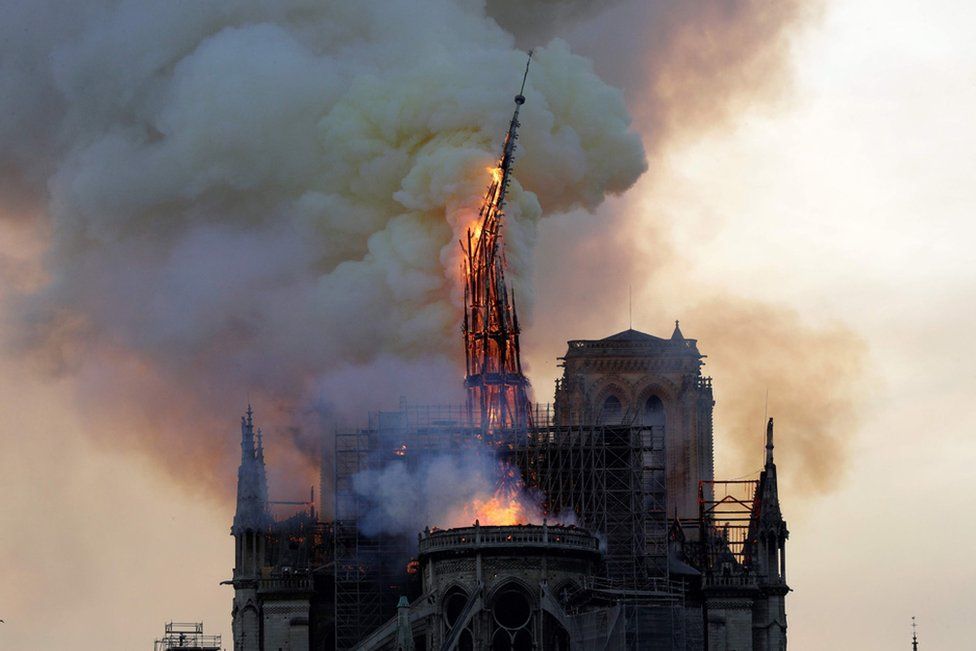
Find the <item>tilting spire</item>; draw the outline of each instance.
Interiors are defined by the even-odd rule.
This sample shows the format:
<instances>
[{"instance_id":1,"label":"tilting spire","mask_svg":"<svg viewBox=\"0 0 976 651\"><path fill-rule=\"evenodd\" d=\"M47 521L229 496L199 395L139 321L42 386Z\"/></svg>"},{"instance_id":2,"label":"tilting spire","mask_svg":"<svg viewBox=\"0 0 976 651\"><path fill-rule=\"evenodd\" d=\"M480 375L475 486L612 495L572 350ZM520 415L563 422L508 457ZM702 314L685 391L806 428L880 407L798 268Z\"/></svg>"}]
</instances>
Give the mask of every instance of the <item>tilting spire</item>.
<instances>
[{"instance_id":1,"label":"tilting spire","mask_svg":"<svg viewBox=\"0 0 976 651\"><path fill-rule=\"evenodd\" d=\"M533 52L529 51L522 82L519 93L515 96L514 101L516 105L504 143L502 155L498 165L502 173L496 202L498 210L503 209L505 196L510 180L511 173L514 162L514 156L518 134L518 129L521 125L518 119L521 106L525 103L524 90L528 72Z\"/></svg>"},{"instance_id":2,"label":"tilting spire","mask_svg":"<svg viewBox=\"0 0 976 651\"><path fill-rule=\"evenodd\" d=\"M515 109L505 138L501 156L495 169L479 212L477 225L467 230L467 242L462 242L465 310L462 327L466 359L465 385L468 396L468 407L472 416L477 418L483 432L487 433L515 427L520 428L529 425L528 382L523 373L520 359L519 326L514 295L507 287L504 270L506 265L501 238L506 193L510 182L518 133L520 108L525 102L524 92L531 56L530 51L519 93L514 97Z\"/></svg>"}]
</instances>

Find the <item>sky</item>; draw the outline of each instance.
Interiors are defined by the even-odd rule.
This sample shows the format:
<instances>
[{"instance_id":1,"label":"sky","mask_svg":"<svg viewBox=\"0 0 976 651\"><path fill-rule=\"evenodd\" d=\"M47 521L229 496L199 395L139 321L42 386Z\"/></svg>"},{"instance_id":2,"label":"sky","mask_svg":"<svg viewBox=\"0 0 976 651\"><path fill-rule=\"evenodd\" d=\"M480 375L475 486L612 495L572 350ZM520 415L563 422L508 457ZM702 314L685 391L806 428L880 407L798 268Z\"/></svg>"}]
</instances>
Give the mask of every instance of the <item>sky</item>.
<instances>
[{"instance_id":1,"label":"sky","mask_svg":"<svg viewBox=\"0 0 976 651\"><path fill-rule=\"evenodd\" d=\"M587 316L578 332L528 331L525 336L533 384L541 394L557 373L554 358L568 337L600 337L628 327L626 285L634 287L633 327L666 335L679 317L686 336L696 337L695 308L704 290L790 307L805 324L839 324L867 349L857 388L858 409L840 433L847 450L843 467L829 474L829 484L812 492L786 482L782 501L788 523L789 637L793 649L907 649L912 614L917 617L922 648L965 649L970 640L965 624L976 608L976 570L967 543L976 533L966 518L976 505L974 413L970 406L976 385L971 334L976 326L976 267L973 260L976 158L976 47L969 32L973 9L961 2L828 2L820 16L788 37L788 88L771 100L740 102L731 117L649 152L649 171L627 193L599 209L626 221L636 255L654 261L654 274L623 279L596 267L588 285L620 294L607 310ZM24 360L10 354L0 360L0 523L0 557L7 575L0 597L0 649L147 648L167 620L199 621L229 641L231 590L218 582L230 576L234 548L229 533L232 505L202 485L173 480L172 465L182 462L176 449L165 466L95 434L70 379L38 376ZM576 287L559 286L559 242L572 220L541 225L535 313L542 315L581 298ZM755 463L732 449L722 377L733 374L703 336L699 339L716 382L716 474L735 477L759 465L761 424L757 422ZM21 223L4 223L3 246L27 267L41 255L33 234ZM776 450L780 477L799 471L805 462L786 441ZM779 388L772 382L768 404L779 424L791 416L776 410ZM235 416L227 416L227 437L235 437ZM661 251L661 232L678 256ZM186 458L196 473L207 467Z\"/></svg>"}]
</instances>

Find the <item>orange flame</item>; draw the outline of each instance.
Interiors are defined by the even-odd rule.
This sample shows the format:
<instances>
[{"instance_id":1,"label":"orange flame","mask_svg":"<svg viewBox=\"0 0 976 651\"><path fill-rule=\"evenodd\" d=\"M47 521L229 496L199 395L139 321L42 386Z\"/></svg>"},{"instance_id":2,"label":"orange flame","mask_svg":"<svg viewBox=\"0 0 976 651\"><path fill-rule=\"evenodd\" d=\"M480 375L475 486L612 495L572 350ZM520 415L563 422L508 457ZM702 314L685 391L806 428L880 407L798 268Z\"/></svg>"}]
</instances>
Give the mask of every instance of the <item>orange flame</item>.
<instances>
[{"instance_id":1,"label":"orange flame","mask_svg":"<svg viewBox=\"0 0 976 651\"><path fill-rule=\"evenodd\" d=\"M502 170L496 166L491 167L487 167L486 170L490 175L492 180L485 197L486 202L492 201L497 190L497 186L501 182L502 176ZM474 214L468 221L466 230L472 232L472 241L477 242L481 235L482 223L482 219L480 215Z\"/></svg>"},{"instance_id":2,"label":"orange flame","mask_svg":"<svg viewBox=\"0 0 976 651\"><path fill-rule=\"evenodd\" d=\"M476 499L464 509L470 521L478 520L482 525L495 525L502 526L506 525L527 524L530 519L523 504L515 498L497 494L487 499Z\"/></svg>"},{"instance_id":3,"label":"orange flame","mask_svg":"<svg viewBox=\"0 0 976 651\"><path fill-rule=\"evenodd\" d=\"M497 184L501 182L502 176L502 171L498 166L486 168L492 177L492 182Z\"/></svg>"},{"instance_id":4,"label":"orange flame","mask_svg":"<svg viewBox=\"0 0 976 651\"><path fill-rule=\"evenodd\" d=\"M468 525L476 520L482 525L495 526L503 526L534 523L541 523L544 517L540 508L522 489L521 482L517 481L518 471L510 466L502 472L507 477L491 496L477 496L463 508L463 518Z\"/></svg>"}]
</instances>

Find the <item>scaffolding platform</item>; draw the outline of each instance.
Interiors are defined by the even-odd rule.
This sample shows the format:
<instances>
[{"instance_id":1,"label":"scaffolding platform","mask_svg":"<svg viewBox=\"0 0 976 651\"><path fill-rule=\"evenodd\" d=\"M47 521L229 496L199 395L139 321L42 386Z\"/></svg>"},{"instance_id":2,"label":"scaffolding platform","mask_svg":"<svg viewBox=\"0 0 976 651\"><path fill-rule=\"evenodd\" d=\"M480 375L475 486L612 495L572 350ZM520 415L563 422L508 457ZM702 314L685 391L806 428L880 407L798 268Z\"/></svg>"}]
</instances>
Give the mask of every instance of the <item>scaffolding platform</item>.
<instances>
[{"instance_id":1,"label":"scaffolding platform","mask_svg":"<svg viewBox=\"0 0 976 651\"><path fill-rule=\"evenodd\" d=\"M170 622L165 625L163 637L154 642L154 651L221 651L221 636L204 634L203 622L190 623L178 622Z\"/></svg>"}]
</instances>

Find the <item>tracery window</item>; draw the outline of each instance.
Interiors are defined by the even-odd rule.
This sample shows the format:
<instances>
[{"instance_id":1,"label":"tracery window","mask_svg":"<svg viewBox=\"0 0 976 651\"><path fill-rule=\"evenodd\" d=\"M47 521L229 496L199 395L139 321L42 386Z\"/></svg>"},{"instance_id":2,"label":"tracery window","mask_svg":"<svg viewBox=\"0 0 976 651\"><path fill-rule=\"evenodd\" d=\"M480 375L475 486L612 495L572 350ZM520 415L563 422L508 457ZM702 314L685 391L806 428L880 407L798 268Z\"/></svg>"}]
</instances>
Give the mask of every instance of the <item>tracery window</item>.
<instances>
[{"instance_id":1,"label":"tracery window","mask_svg":"<svg viewBox=\"0 0 976 651\"><path fill-rule=\"evenodd\" d=\"M515 584L509 584L500 589L492 601L492 610L495 626L495 630L491 642L491 651L528 651L533 648L532 635L532 610L529 596L524 589Z\"/></svg>"}]
</instances>

